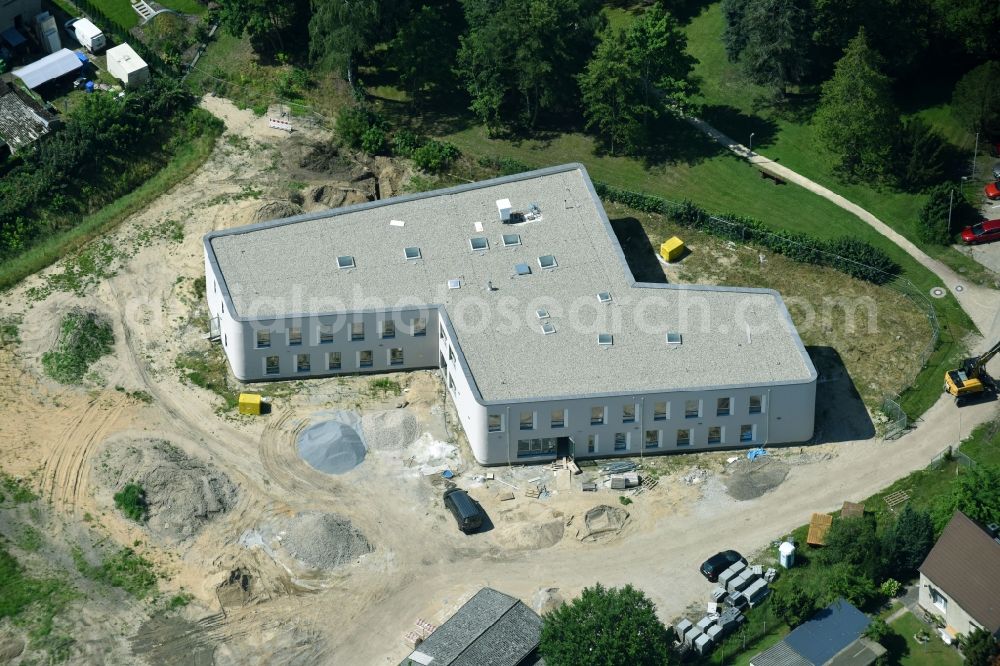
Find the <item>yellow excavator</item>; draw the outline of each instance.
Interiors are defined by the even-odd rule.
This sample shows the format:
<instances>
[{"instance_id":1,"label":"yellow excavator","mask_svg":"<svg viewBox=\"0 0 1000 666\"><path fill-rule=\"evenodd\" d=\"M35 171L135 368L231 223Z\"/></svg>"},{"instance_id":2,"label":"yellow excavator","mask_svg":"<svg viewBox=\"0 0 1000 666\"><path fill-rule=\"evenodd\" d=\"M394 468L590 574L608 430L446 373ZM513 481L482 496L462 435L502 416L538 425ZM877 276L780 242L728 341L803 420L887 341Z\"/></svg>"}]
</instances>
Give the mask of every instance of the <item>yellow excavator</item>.
<instances>
[{"instance_id":1,"label":"yellow excavator","mask_svg":"<svg viewBox=\"0 0 1000 666\"><path fill-rule=\"evenodd\" d=\"M993 380L986 371L987 362L1000 352L1000 341L986 352L980 356L964 359L959 368L945 372L944 391L954 396L958 407L962 405L987 391L997 391Z\"/></svg>"}]
</instances>

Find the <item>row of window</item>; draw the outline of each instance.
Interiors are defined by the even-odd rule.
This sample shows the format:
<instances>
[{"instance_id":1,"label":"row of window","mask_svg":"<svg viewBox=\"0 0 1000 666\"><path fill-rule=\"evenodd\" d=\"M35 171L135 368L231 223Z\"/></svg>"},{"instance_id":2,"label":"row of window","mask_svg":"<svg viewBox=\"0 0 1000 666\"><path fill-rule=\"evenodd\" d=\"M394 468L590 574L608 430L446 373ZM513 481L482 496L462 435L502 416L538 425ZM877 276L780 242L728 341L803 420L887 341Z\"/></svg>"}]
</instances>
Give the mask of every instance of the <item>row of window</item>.
<instances>
[{"instance_id":1,"label":"row of window","mask_svg":"<svg viewBox=\"0 0 1000 666\"><path fill-rule=\"evenodd\" d=\"M317 333L318 344L327 344L334 343L337 330L335 324L320 324ZM396 337L397 329L395 321L390 319L379 322L379 339L392 339ZM301 346L303 342L302 327L287 327L285 333L287 346ZM349 341L362 341L366 339L365 322L351 322L349 329ZM272 331L264 329L256 331L256 348L270 348L272 344ZM427 324L426 319L418 318L411 322L409 334L414 337L422 337L426 335Z\"/></svg>"},{"instance_id":2,"label":"row of window","mask_svg":"<svg viewBox=\"0 0 1000 666\"><path fill-rule=\"evenodd\" d=\"M322 358L323 366L318 366L314 369L328 371L339 371L344 369L342 352L337 351L324 354L295 354L293 360L295 371L304 373L313 371L313 357L318 355ZM355 353L355 362L354 369L369 369L374 367L374 352L370 350L360 350ZM282 375L281 357L277 355L271 355L264 358L264 369L265 375ZM402 348L389 348L387 352L387 365L392 366L404 366L404 352Z\"/></svg>"},{"instance_id":3,"label":"row of window","mask_svg":"<svg viewBox=\"0 0 1000 666\"><path fill-rule=\"evenodd\" d=\"M517 457L555 454L557 438L533 438L518 440ZM663 446L664 430L653 429L644 431L643 446L645 450L656 450ZM630 450L631 432L616 432L612 437L613 452L625 452ZM727 443L725 439L725 426L712 426L707 429L706 444L713 445ZM690 446L697 436L695 430L690 428L676 430L675 445L679 447ZM739 430L739 444L752 444L755 440L754 425L740 425ZM606 453L610 451L601 451L599 447L599 434L589 434L586 443L586 454ZM584 453L578 449L577 455Z\"/></svg>"},{"instance_id":4,"label":"row of window","mask_svg":"<svg viewBox=\"0 0 1000 666\"><path fill-rule=\"evenodd\" d=\"M522 411L519 416L518 429L522 431L534 430L541 427L538 422L538 413L534 411ZM567 409L557 409L551 411L548 424L549 429L567 428ZM592 406L590 414L590 425L608 425L608 408L604 406ZM702 418L703 400L685 400L684 418ZM653 421L664 421L670 419L670 403L666 401L657 401L653 407ZM728 397L716 399L716 416L730 416L734 414L734 400ZM637 403L631 403L621 406L620 424L636 423ZM760 414L763 409L763 398L759 395L750 395L747 404L747 414ZM502 432L504 429L503 414L490 414L488 418L488 432Z\"/></svg>"}]
</instances>

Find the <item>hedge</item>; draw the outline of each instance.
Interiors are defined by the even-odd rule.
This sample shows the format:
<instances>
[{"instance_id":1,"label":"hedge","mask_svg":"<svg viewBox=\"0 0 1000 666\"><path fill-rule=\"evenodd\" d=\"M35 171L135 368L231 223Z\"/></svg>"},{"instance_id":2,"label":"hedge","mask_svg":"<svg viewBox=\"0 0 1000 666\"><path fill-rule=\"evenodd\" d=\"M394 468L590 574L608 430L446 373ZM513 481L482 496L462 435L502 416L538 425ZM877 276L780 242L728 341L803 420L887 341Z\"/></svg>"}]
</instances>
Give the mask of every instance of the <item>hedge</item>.
<instances>
[{"instance_id":1,"label":"hedge","mask_svg":"<svg viewBox=\"0 0 1000 666\"><path fill-rule=\"evenodd\" d=\"M744 242L751 242L799 262L830 267L854 277L876 284L884 284L892 281L900 272L900 266L883 251L867 242L847 236L828 241L812 237L806 234L772 229L756 219L729 214L714 216L690 201L675 203L659 197L617 188L601 182L594 182L596 192L603 199L619 203L640 211L665 215L682 226L697 229L723 238Z\"/></svg>"}]
</instances>

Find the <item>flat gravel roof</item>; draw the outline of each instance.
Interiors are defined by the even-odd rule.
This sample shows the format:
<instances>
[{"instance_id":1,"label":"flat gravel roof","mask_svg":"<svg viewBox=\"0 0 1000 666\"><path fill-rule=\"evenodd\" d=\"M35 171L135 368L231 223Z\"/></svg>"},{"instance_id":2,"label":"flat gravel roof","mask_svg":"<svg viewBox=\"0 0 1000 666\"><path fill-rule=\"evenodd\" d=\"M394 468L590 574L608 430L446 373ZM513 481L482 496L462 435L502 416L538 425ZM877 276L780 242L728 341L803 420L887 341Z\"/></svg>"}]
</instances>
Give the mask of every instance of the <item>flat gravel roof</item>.
<instances>
[{"instance_id":1,"label":"flat gravel roof","mask_svg":"<svg viewBox=\"0 0 1000 666\"><path fill-rule=\"evenodd\" d=\"M207 234L205 244L216 260L236 316L246 319L266 319L431 305L443 306L482 398L487 402L554 397L807 382L816 375L778 293L770 290L636 283L583 166L567 165L465 186L333 210ZM497 201L510 199L515 223L502 223ZM353 257L353 268L338 268L339 257ZM488 250L473 250L473 238L487 240ZM666 333L680 333L680 344L667 344ZM600 333L611 333L612 345L599 345ZM550 317L541 321L535 312L544 308ZM550 323L556 332L543 334L543 323ZM610 293L610 302L600 302L600 293ZM460 280L460 288L449 288L449 280Z\"/></svg>"}]
</instances>

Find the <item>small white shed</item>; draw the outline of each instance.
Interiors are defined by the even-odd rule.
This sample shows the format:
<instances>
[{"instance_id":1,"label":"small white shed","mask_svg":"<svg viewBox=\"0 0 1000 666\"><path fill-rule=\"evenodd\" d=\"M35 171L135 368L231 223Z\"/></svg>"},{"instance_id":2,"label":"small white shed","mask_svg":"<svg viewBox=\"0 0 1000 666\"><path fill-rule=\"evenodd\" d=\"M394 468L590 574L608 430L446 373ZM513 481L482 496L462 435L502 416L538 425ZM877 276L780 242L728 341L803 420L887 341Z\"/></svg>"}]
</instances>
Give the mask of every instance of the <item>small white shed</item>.
<instances>
[{"instance_id":1,"label":"small white shed","mask_svg":"<svg viewBox=\"0 0 1000 666\"><path fill-rule=\"evenodd\" d=\"M149 79L149 71L147 63L141 58L129 44L125 43L106 50L107 68L109 73L123 82L126 87L132 87L140 85Z\"/></svg>"}]
</instances>

